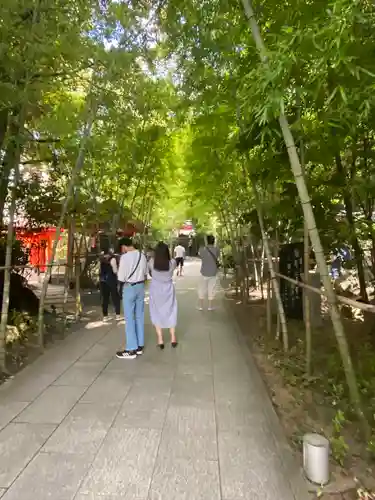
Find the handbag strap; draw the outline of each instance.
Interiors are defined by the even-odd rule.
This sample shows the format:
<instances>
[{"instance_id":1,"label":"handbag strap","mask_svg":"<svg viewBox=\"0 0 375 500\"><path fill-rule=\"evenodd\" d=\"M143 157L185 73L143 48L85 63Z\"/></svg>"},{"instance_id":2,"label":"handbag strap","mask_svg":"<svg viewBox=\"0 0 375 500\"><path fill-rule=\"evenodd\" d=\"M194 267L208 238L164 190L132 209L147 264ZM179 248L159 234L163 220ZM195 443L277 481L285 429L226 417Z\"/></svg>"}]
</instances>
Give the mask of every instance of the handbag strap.
<instances>
[{"instance_id":1,"label":"handbag strap","mask_svg":"<svg viewBox=\"0 0 375 500\"><path fill-rule=\"evenodd\" d=\"M129 282L130 279L134 274L138 268L139 266L142 254L140 250L139 252L139 257L135 267L131 273L128 277L126 281L127 282Z\"/></svg>"},{"instance_id":2,"label":"handbag strap","mask_svg":"<svg viewBox=\"0 0 375 500\"><path fill-rule=\"evenodd\" d=\"M215 262L216 266L219 267L219 264L217 258L215 256L207 246L206 245L206 249L212 257Z\"/></svg>"}]
</instances>

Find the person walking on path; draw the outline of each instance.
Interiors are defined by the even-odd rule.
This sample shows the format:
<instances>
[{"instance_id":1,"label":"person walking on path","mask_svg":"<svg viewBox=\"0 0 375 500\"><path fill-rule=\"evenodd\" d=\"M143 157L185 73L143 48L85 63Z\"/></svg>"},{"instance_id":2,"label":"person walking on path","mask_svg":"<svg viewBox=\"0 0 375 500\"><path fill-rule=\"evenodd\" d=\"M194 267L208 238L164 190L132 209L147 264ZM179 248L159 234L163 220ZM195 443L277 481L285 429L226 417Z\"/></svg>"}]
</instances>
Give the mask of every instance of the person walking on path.
<instances>
[{"instance_id":1,"label":"person walking on path","mask_svg":"<svg viewBox=\"0 0 375 500\"><path fill-rule=\"evenodd\" d=\"M177 347L175 329L177 322L177 305L176 294L173 279L173 274L176 267L176 262L173 258L171 261L168 245L160 241L155 249L154 258L150 260L148 265L150 274L152 278L149 290L149 303L151 320L156 330L157 336L157 344L160 349L164 349L164 345L162 329L170 329L171 344L173 348Z\"/></svg>"},{"instance_id":2,"label":"person walking on path","mask_svg":"<svg viewBox=\"0 0 375 500\"><path fill-rule=\"evenodd\" d=\"M115 256L109 251L102 255L100 261L100 285L102 308L103 318L105 322L108 318L108 310L110 298L111 297L116 316L116 319L120 319L120 298L117 286L117 264Z\"/></svg>"},{"instance_id":3,"label":"person walking on path","mask_svg":"<svg viewBox=\"0 0 375 500\"><path fill-rule=\"evenodd\" d=\"M207 246L200 248L199 253L201 260L201 276L198 287L199 304L198 309L203 311L204 301L208 296L208 310L213 311L213 302L215 294L219 264L218 260L220 256L220 250L215 245L215 239L213 235L207 235Z\"/></svg>"},{"instance_id":4,"label":"person walking on path","mask_svg":"<svg viewBox=\"0 0 375 500\"><path fill-rule=\"evenodd\" d=\"M147 261L145 255L134 247L131 238L123 238L121 245L124 249L126 253L121 255L118 273L118 280L123 283L123 302L126 327L126 346L124 350L116 353L116 356L121 359L134 359L139 355L143 354L144 346L144 311L145 283L147 275Z\"/></svg>"},{"instance_id":5,"label":"person walking on path","mask_svg":"<svg viewBox=\"0 0 375 500\"><path fill-rule=\"evenodd\" d=\"M182 245L178 244L174 249L174 255L176 263L177 269L177 276L182 276L183 267L184 265L185 253L186 253L185 249Z\"/></svg>"}]
</instances>

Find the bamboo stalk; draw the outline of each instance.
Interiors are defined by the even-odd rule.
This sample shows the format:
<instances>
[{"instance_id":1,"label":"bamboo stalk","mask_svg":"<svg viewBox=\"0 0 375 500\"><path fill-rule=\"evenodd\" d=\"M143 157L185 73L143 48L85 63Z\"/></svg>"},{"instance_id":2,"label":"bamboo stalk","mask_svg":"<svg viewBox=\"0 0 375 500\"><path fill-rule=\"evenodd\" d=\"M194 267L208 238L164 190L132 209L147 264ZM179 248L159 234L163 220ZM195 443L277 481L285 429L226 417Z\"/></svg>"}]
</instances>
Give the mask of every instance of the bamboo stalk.
<instances>
[{"instance_id":1,"label":"bamboo stalk","mask_svg":"<svg viewBox=\"0 0 375 500\"><path fill-rule=\"evenodd\" d=\"M360 395L356 376L338 307L335 292L329 276L324 254L311 203L293 136L286 116L281 105L280 107L279 122L289 157L291 167L294 177L310 238L314 251L319 271L326 291L330 309L331 318L343 365L348 386L351 400L355 409L361 425L364 436L367 442L371 434L369 425L362 408ZM261 35L258 24L255 18L251 0L242 0L245 12L248 18L250 28L252 32L253 38L259 53L262 63L267 64L267 59L266 48Z\"/></svg>"},{"instance_id":2,"label":"bamboo stalk","mask_svg":"<svg viewBox=\"0 0 375 500\"><path fill-rule=\"evenodd\" d=\"M279 249L280 245L279 240L279 232L278 228L276 228L275 233L275 238L274 255L273 257L275 261L275 265L276 271L274 272L278 272L279 268ZM279 314L277 314L277 318L276 333L275 338L278 339L280 338L280 318Z\"/></svg>"},{"instance_id":3,"label":"bamboo stalk","mask_svg":"<svg viewBox=\"0 0 375 500\"><path fill-rule=\"evenodd\" d=\"M311 315L311 309L309 293L306 289L303 295L304 301L304 312L305 334L305 372L307 377L311 376L312 362L312 338ZM304 280L307 284L309 280L309 261L310 255L309 234L309 230L306 221L304 221ZM303 141L301 139L300 144L301 164L303 171L304 176L305 174L304 149Z\"/></svg>"},{"instance_id":4,"label":"bamboo stalk","mask_svg":"<svg viewBox=\"0 0 375 500\"><path fill-rule=\"evenodd\" d=\"M271 285L270 272L268 272L267 275L267 296L266 309L267 329L267 334L271 336L272 330L272 304L271 289Z\"/></svg>"},{"instance_id":5,"label":"bamboo stalk","mask_svg":"<svg viewBox=\"0 0 375 500\"><path fill-rule=\"evenodd\" d=\"M250 237L250 245L252 253L254 257L254 259L249 259L250 262L253 262L254 272L254 276L256 285L256 289L258 289L259 285L259 278L257 265L257 261L254 247L251 235Z\"/></svg>"},{"instance_id":6,"label":"bamboo stalk","mask_svg":"<svg viewBox=\"0 0 375 500\"><path fill-rule=\"evenodd\" d=\"M81 273L81 256L82 252L83 242L85 238L86 227L86 223L84 223L82 229L82 233L80 238L79 245L77 245L77 250L75 262L75 298L76 296L75 305L76 309L75 310L75 318L77 322L82 314L81 287L80 283Z\"/></svg>"},{"instance_id":7,"label":"bamboo stalk","mask_svg":"<svg viewBox=\"0 0 375 500\"><path fill-rule=\"evenodd\" d=\"M1 311L0 332L0 370L6 371L6 334L8 318L11 274L11 263L13 247L14 222L16 206L17 190L20 174L19 168L20 164L22 148L24 128L27 114L28 92L30 80L30 76L28 71L26 71L22 98L19 107L18 122L15 126L16 130L15 142L13 158L14 170L14 175L13 186L11 192L11 204L9 216L4 275L3 292ZM40 11L40 1L36 0L32 14L31 35L34 31ZM34 45L34 39L23 48L26 50L25 57L31 59ZM2 224L3 221L3 213L4 205L1 206L2 210L0 216ZM8 139L12 140L12 136Z\"/></svg>"},{"instance_id":8,"label":"bamboo stalk","mask_svg":"<svg viewBox=\"0 0 375 500\"><path fill-rule=\"evenodd\" d=\"M73 217L71 217L69 223L69 229L67 247L67 257L65 270L64 277L64 292L63 305L64 323L64 327L68 326L67 325L67 308L71 278L73 266L73 258L74 240L75 226L75 222Z\"/></svg>"},{"instance_id":9,"label":"bamboo stalk","mask_svg":"<svg viewBox=\"0 0 375 500\"><path fill-rule=\"evenodd\" d=\"M0 370L6 373L6 337L8 318L10 294L11 274L12 268L11 263L12 259L14 232L14 224L16 207L17 191L20 175L19 167L23 138L24 127L26 112L24 104L18 117L19 122L17 126L18 132L16 137L14 137L15 143L15 151L13 156L14 170L14 178L11 193L11 204L9 212L9 217L7 238L5 259L4 274L2 301L0 329Z\"/></svg>"},{"instance_id":10,"label":"bamboo stalk","mask_svg":"<svg viewBox=\"0 0 375 500\"><path fill-rule=\"evenodd\" d=\"M279 285L274 268L272 256L268 242L268 239L265 231L263 215L262 208L260 203L259 198L255 185L253 183L253 191L255 202L256 208L258 215L259 223L261 231L264 249L267 258L269 270L270 271L273 290L275 294L275 298L277 303L278 311L280 319L281 330L282 334L284 351L288 350L289 346L287 325L285 313L281 297Z\"/></svg>"},{"instance_id":11,"label":"bamboo stalk","mask_svg":"<svg viewBox=\"0 0 375 500\"><path fill-rule=\"evenodd\" d=\"M89 114L82 137L79 151L75 165L72 172L68 186L66 197L63 202L55 238L52 249L50 260L51 265L54 261L57 247L60 235L71 197L72 197L76 179L84 164L87 143L90 136L95 116L95 110L92 103L88 102ZM39 307L38 322L37 332L38 334L38 343L41 350L44 346L44 304L52 268L53 267L49 266L46 273L42 288Z\"/></svg>"},{"instance_id":12,"label":"bamboo stalk","mask_svg":"<svg viewBox=\"0 0 375 500\"><path fill-rule=\"evenodd\" d=\"M261 297L263 301L264 299L264 264L265 246L263 241L261 258L260 273L260 279Z\"/></svg>"}]
</instances>

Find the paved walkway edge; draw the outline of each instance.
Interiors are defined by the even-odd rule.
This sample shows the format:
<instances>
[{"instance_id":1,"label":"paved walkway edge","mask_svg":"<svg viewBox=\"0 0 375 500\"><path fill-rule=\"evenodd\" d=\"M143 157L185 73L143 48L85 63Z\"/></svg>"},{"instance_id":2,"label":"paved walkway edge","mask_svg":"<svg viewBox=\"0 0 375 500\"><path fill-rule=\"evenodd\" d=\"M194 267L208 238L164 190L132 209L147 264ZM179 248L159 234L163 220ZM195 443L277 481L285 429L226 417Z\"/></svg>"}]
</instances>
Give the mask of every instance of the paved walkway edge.
<instances>
[{"instance_id":1,"label":"paved walkway edge","mask_svg":"<svg viewBox=\"0 0 375 500\"><path fill-rule=\"evenodd\" d=\"M228 314L232 319L233 330L235 331L249 370L254 381L259 387L259 393L264 394L264 413L268 421L270 428L272 428L275 445L279 453L286 476L289 481L293 494L297 500L309 500L314 498L312 491L312 487L304 477L302 465L298 463L297 459L287 440L279 418L273 405L269 394L269 390L262 376L252 353L250 347L243 334L233 311L228 302L224 300L225 308Z\"/></svg>"}]
</instances>

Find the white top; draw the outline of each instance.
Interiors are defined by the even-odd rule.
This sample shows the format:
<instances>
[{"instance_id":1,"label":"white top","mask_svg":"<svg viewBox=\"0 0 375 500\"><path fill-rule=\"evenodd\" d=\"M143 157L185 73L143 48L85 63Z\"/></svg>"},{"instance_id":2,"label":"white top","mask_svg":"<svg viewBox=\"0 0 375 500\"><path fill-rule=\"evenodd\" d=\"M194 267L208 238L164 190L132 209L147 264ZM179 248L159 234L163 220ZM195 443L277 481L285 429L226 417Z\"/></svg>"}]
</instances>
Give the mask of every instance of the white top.
<instances>
[{"instance_id":1,"label":"white top","mask_svg":"<svg viewBox=\"0 0 375 500\"><path fill-rule=\"evenodd\" d=\"M129 280L129 277L133 271L136 267L138 262L140 253L137 249L126 253L121 256L120 261L118 273L118 281L128 283L135 283L143 281L146 279L148 270L147 265L147 260L144 254L142 252L138 267Z\"/></svg>"},{"instance_id":2,"label":"white top","mask_svg":"<svg viewBox=\"0 0 375 500\"><path fill-rule=\"evenodd\" d=\"M117 275L118 270L117 265L116 258L114 257L112 257L110 261L110 264L112 268L113 272L113 273Z\"/></svg>"},{"instance_id":3,"label":"white top","mask_svg":"<svg viewBox=\"0 0 375 500\"><path fill-rule=\"evenodd\" d=\"M185 248L181 245L177 245L174 250L174 254L175 258L184 258L185 254Z\"/></svg>"}]
</instances>

